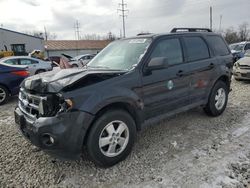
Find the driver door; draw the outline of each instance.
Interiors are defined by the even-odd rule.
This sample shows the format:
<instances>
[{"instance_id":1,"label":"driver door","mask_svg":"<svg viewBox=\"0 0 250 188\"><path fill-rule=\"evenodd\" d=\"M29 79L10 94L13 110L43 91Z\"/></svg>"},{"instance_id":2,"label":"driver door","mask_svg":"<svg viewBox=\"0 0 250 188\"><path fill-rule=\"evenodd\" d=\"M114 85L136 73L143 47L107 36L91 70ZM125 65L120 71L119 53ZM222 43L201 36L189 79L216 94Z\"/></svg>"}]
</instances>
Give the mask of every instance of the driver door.
<instances>
[{"instance_id":1,"label":"driver door","mask_svg":"<svg viewBox=\"0 0 250 188\"><path fill-rule=\"evenodd\" d=\"M188 69L187 64L184 64L183 51L180 39L177 37L173 38L168 37L160 40L156 43L150 56L149 61L156 57L163 57L167 58L168 64L168 68L165 68L157 70L153 70L148 74L144 74L142 78L142 87L144 99L144 103L146 119L160 115L172 112L179 109L189 105L189 86L190 80L188 74L187 75Z\"/></svg>"}]
</instances>

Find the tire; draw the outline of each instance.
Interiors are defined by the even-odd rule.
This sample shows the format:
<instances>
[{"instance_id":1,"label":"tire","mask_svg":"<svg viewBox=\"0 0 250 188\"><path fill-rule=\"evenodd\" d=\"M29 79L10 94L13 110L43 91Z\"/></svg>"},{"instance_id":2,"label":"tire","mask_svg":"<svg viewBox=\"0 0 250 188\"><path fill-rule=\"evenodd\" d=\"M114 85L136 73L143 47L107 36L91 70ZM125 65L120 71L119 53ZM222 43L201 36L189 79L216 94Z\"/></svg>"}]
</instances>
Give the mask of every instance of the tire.
<instances>
[{"instance_id":1,"label":"tire","mask_svg":"<svg viewBox=\"0 0 250 188\"><path fill-rule=\"evenodd\" d=\"M212 89L212 90L209 96L208 102L204 109L205 112L210 116L216 117L217 116L221 115L224 111L227 105L229 90L229 88L225 82L221 81L217 81ZM224 95L223 93L224 91Z\"/></svg>"},{"instance_id":2,"label":"tire","mask_svg":"<svg viewBox=\"0 0 250 188\"><path fill-rule=\"evenodd\" d=\"M1 85L0 86L0 105L2 105L6 103L8 101L9 97L9 92L7 88Z\"/></svg>"},{"instance_id":3,"label":"tire","mask_svg":"<svg viewBox=\"0 0 250 188\"><path fill-rule=\"evenodd\" d=\"M37 74L43 73L47 71L43 70L37 70L36 73Z\"/></svg>"},{"instance_id":4,"label":"tire","mask_svg":"<svg viewBox=\"0 0 250 188\"><path fill-rule=\"evenodd\" d=\"M87 151L90 158L95 164L101 167L110 167L123 160L129 155L132 149L136 136L136 126L134 121L132 117L125 111L117 109L119 110L111 110L106 112L99 117L94 123L88 135L87 142L86 147L87 145ZM119 132L123 134L121 134L118 136L118 130L124 130ZM103 140L103 142L100 141Z\"/></svg>"}]
</instances>

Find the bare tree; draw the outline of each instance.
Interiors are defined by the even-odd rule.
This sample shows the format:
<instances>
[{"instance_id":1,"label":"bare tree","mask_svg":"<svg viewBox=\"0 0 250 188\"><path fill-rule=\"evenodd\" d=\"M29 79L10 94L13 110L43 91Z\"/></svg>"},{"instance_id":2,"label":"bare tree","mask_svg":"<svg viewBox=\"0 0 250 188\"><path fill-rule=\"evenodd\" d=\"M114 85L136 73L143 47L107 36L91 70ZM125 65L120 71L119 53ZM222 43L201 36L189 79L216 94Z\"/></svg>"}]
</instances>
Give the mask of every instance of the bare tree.
<instances>
[{"instance_id":1,"label":"bare tree","mask_svg":"<svg viewBox=\"0 0 250 188\"><path fill-rule=\"evenodd\" d=\"M236 32L233 27L231 27L227 29L226 30L224 33L224 37L226 41L230 44L238 42L240 42L240 38L238 36L237 30Z\"/></svg>"},{"instance_id":2,"label":"bare tree","mask_svg":"<svg viewBox=\"0 0 250 188\"><path fill-rule=\"evenodd\" d=\"M246 22L242 23L240 26L239 24L239 29L238 34L241 41L245 41L249 39L250 35L249 37L250 33L250 31L248 27L250 25Z\"/></svg>"},{"instance_id":3,"label":"bare tree","mask_svg":"<svg viewBox=\"0 0 250 188\"><path fill-rule=\"evenodd\" d=\"M46 39L47 37L47 40L55 40L57 37L58 36L54 33L49 32L45 33L48 35L46 36L44 32L40 31L25 31L24 33L34 36L39 37Z\"/></svg>"}]
</instances>

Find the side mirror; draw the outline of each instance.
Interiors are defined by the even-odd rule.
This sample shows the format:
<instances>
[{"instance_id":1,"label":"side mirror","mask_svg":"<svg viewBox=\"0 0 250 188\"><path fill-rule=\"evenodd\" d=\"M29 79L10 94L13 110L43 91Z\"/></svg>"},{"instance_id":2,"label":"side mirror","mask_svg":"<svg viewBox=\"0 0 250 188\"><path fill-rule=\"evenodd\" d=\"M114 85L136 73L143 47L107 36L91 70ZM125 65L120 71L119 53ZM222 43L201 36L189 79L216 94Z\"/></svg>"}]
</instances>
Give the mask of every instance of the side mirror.
<instances>
[{"instance_id":1,"label":"side mirror","mask_svg":"<svg viewBox=\"0 0 250 188\"><path fill-rule=\"evenodd\" d=\"M167 58L163 57L154 57L156 58L152 58L148 64L147 68L149 69L147 70L155 70L164 69L169 67L168 60Z\"/></svg>"}]
</instances>

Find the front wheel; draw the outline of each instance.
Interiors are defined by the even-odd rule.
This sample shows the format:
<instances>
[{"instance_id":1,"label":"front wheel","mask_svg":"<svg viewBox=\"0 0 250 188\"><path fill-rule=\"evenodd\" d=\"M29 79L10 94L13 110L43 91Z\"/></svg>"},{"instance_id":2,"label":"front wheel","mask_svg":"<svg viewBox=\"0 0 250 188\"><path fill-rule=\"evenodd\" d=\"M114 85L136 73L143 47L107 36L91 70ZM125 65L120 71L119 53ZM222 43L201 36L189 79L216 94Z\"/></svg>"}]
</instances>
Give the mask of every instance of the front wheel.
<instances>
[{"instance_id":1,"label":"front wheel","mask_svg":"<svg viewBox=\"0 0 250 188\"><path fill-rule=\"evenodd\" d=\"M217 116L221 115L224 111L227 105L228 98L229 88L226 83L222 81L218 81L214 86L209 96L208 102L204 109L204 110L208 115L216 117Z\"/></svg>"},{"instance_id":2,"label":"front wheel","mask_svg":"<svg viewBox=\"0 0 250 188\"><path fill-rule=\"evenodd\" d=\"M89 133L87 141L87 150L91 160L99 166L105 167L109 167L125 159L130 153L135 140L136 134L136 127L135 123L133 119L126 111L120 110L112 110L106 112L97 119L93 125Z\"/></svg>"}]
</instances>

